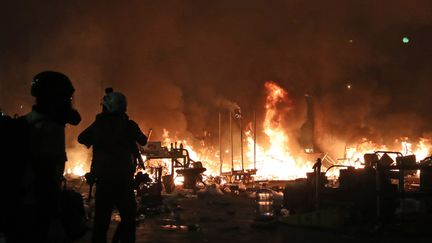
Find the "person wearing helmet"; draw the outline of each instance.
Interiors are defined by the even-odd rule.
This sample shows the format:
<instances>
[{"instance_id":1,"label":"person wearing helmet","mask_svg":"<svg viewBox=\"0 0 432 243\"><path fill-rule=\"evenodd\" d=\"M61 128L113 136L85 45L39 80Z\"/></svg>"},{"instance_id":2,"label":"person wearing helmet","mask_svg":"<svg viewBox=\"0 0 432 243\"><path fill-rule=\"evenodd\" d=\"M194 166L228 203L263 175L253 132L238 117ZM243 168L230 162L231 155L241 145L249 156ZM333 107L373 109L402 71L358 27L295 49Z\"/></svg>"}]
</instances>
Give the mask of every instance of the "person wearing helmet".
<instances>
[{"instance_id":1,"label":"person wearing helmet","mask_svg":"<svg viewBox=\"0 0 432 243\"><path fill-rule=\"evenodd\" d=\"M119 92L115 92L111 89L107 89L106 95L102 98L102 112L96 116L95 121L78 136L78 142L88 147L93 147L93 154L91 172L96 179L95 214L92 242L106 242L108 228L110 223L112 211L115 205L119 211L121 218L121 226L120 238L121 242L135 242L135 236L136 228L135 224L136 210L136 204L134 192L134 174L136 167L136 162L134 159L136 144L145 145L147 142L147 138L140 129L136 122L130 120L126 113L127 109L127 101L125 96Z\"/></svg>"},{"instance_id":2,"label":"person wearing helmet","mask_svg":"<svg viewBox=\"0 0 432 243\"><path fill-rule=\"evenodd\" d=\"M31 95L35 97L35 104L32 108L32 111L25 116L26 120L32 125L31 145L32 151L32 158L37 161L35 169L35 174L40 175L42 184L56 185L56 187L48 189L48 186L43 186L44 190L55 190L56 192L62 181L65 163L67 161L65 141L65 124L78 125L81 120L80 114L73 107L72 103L73 95L75 90L69 78L63 73L52 71L45 71L36 75L32 80Z\"/></svg>"},{"instance_id":3,"label":"person wearing helmet","mask_svg":"<svg viewBox=\"0 0 432 243\"><path fill-rule=\"evenodd\" d=\"M65 164L67 160L65 144L65 124L77 125L81 119L80 114L72 107L72 98L75 90L69 78L63 73L52 71L44 71L33 77L31 88L31 95L35 97L35 102L30 113L18 118L26 123L26 134L22 137L26 140L21 143L27 148L21 148L26 158L25 163L21 164L23 177L16 182L23 190L19 192L19 199L12 210L15 215L16 221L12 222L15 232L11 236L10 242L45 242L53 240L55 234L56 241L60 240L57 236L66 238L60 222L60 206L61 186ZM25 227L21 225L24 217L29 225ZM59 236L59 231L64 233Z\"/></svg>"},{"instance_id":4,"label":"person wearing helmet","mask_svg":"<svg viewBox=\"0 0 432 243\"><path fill-rule=\"evenodd\" d=\"M79 113L73 108L72 103L73 94L75 90L69 78L65 75L63 73L51 71L45 71L36 75L32 80L31 93L36 99L36 103L33 107L34 112L29 114L37 116L41 114L63 126L66 124L77 125L81 120Z\"/></svg>"}]
</instances>

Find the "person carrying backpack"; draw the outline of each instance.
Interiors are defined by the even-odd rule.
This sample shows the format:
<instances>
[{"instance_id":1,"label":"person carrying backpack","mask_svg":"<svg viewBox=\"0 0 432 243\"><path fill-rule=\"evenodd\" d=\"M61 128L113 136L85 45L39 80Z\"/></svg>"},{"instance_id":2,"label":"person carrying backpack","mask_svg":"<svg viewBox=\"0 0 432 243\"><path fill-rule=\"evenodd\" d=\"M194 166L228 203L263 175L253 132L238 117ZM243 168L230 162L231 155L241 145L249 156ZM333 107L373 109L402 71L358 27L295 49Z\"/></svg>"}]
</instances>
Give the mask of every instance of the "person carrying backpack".
<instances>
[{"instance_id":1,"label":"person carrying backpack","mask_svg":"<svg viewBox=\"0 0 432 243\"><path fill-rule=\"evenodd\" d=\"M135 242L136 224L136 204L134 192L134 173L137 165L136 160L137 143L144 146L147 142L147 138L140 129L136 122L130 120L126 113L127 103L126 98L121 92L115 92L111 89L107 89L107 92L102 101L103 111L96 116L96 120L78 136L78 142L88 147L93 147L93 154L91 172L96 179L95 213L92 242L107 242L107 233L111 219L112 211L115 205L119 211L121 219L120 236L121 242Z\"/></svg>"},{"instance_id":2,"label":"person carrying backpack","mask_svg":"<svg viewBox=\"0 0 432 243\"><path fill-rule=\"evenodd\" d=\"M69 78L63 73L52 71L45 71L38 74L33 78L31 88L31 95L35 97L35 103L29 113L22 117L2 119L2 132L9 141L7 148L5 159L2 164L7 171L3 172L8 175L6 180L10 180L9 188L6 192L9 203L6 215L7 220L5 234L8 242L49 242L62 231L60 222L60 202L61 186L65 164L67 159L65 145L65 124L77 125L81 120L80 114L73 108L72 101L73 94L75 90Z\"/></svg>"}]
</instances>

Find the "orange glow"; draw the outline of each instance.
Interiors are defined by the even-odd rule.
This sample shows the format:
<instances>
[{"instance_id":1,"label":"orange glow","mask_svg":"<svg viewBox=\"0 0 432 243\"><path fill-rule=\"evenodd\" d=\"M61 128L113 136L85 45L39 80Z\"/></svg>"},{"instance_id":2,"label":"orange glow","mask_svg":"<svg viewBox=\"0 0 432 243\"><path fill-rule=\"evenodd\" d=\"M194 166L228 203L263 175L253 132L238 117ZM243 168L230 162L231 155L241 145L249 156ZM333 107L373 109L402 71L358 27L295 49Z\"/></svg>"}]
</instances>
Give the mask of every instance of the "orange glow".
<instances>
[{"instance_id":1,"label":"orange glow","mask_svg":"<svg viewBox=\"0 0 432 243\"><path fill-rule=\"evenodd\" d=\"M430 139L420 138L419 142L415 145L414 147L412 143L408 142L408 138L402 138L401 141L395 141L401 147L394 147L392 148L385 145L379 145L370 141L365 138L354 147L350 147L346 149L346 159L344 164L350 165L356 168L360 168L364 167L364 161L363 157L365 153L374 153L374 151L395 151L400 152L403 156L410 155L415 155L417 160L418 161L423 159L430 155L431 149ZM395 159L395 155L391 155L389 156Z\"/></svg>"},{"instance_id":2,"label":"orange glow","mask_svg":"<svg viewBox=\"0 0 432 243\"><path fill-rule=\"evenodd\" d=\"M293 144L296 145L293 136L284 121L284 116L291 111L293 105L287 91L273 81L267 81L264 85L266 95L264 119L257 132L260 136L256 146L256 164L257 174L253 177L258 180L266 179L273 180L287 180L306 177L306 172L312 172L313 161L309 161L306 154L298 148L289 147ZM399 151L404 155L415 154L418 161L430 155L432 146L432 139L420 138L418 143L409 142L409 138L402 138L389 145L375 143L367 138L363 138L355 144L350 144L343 148L338 148L339 154L331 155L336 163L360 168L364 167L364 154L376 151ZM169 131L164 128L161 144L169 149L173 143L179 148L181 143L184 148L188 150L190 158L195 161L200 161L207 170L205 174L211 176L219 176L220 162L219 151L205 143L204 139L198 143L191 139L189 140L170 135ZM252 169L254 164L254 139L252 130L245 130L244 135L245 155L244 159L245 169ZM171 173L171 158L146 161L146 168L157 167L163 167L163 175ZM84 162L67 163L67 173L82 176L87 171ZM228 158L231 151L224 147L222 153L225 158L224 165L224 171L231 170L231 162ZM73 161L86 161L83 153L75 157ZM183 178L174 174L176 185L182 184ZM327 176L338 176L338 169L328 171ZM233 159L235 164L239 164L239 155ZM324 154L317 154L314 160Z\"/></svg>"},{"instance_id":3,"label":"orange glow","mask_svg":"<svg viewBox=\"0 0 432 243\"><path fill-rule=\"evenodd\" d=\"M86 172L84 164L77 162L79 163L74 163L74 165L70 166L65 170L65 174L77 176L84 176Z\"/></svg>"},{"instance_id":4,"label":"orange glow","mask_svg":"<svg viewBox=\"0 0 432 243\"><path fill-rule=\"evenodd\" d=\"M283 116L292 109L292 103L287 92L273 81L266 81L264 87L267 95L265 102L265 116L262 126L262 131L257 131L265 134L268 142L259 141L256 145L256 156L257 172L255 179L260 180L264 179L275 180L286 180L306 177L306 172L312 172L313 161L308 161L304 153L300 152L294 153L292 149L289 147L290 139L289 133L283 123ZM343 150L344 154L338 155L343 158L336 163L352 166L356 168L364 168L364 161L363 157L365 153L372 153L379 150L389 150L400 151L404 155L415 154L418 160L422 159L429 155L431 144L430 140L420 138L420 142L414 146L405 139L395 148L375 143L365 138L352 146L348 146ZM167 130L164 130L163 141L164 145L169 147L172 142L177 141L177 147L181 143L189 152L191 159L198 161L202 161L207 170L204 174L215 176L219 174L219 154L203 143L198 149L189 144L187 140L181 140L176 137L172 138ZM245 133L245 168L249 169L253 168L254 153L254 141L252 131L246 129ZM326 174L329 176L339 176L338 169L333 169ZM181 184L182 177L175 177L175 184ZM171 171L171 163L168 159L165 164L168 166L167 171ZM234 163L239 163L238 158L234 158ZM229 153L229 150L225 150L224 153ZM226 164L230 163L226 160Z\"/></svg>"},{"instance_id":5,"label":"orange glow","mask_svg":"<svg viewBox=\"0 0 432 243\"><path fill-rule=\"evenodd\" d=\"M90 169L91 159L91 152L82 146L77 143L76 144L68 149L67 154L68 160L66 164L65 165L65 170L64 174L66 174L76 176L84 176L87 171L88 173Z\"/></svg>"},{"instance_id":6,"label":"orange glow","mask_svg":"<svg viewBox=\"0 0 432 243\"><path fill-rule=\"evenodd\" d=\"M257 179L293 179L301 177L306 177L306 173L312 170L312 163L305 160L299 157L294 157L288 146L289 138L288 134L282 124L284 112L291 110L291 101L289 100L288 93L275 83L271 81L267 81L264 86L266 90L267 95L265 107L266 109L265 118L263 124L264 133L267 137L269 142L268 146L264 147L262 143L256 145ZM248 145L248 150L246 153L250 163L253 162L253 138L250 131L246 133Z\"/></svg>"},{"instance_id":7,"label":"orange glow","mask_svg":"<svg viewBox=\"0 0 432 243\"><path fill-rule=\"evenodd\" d=\"M430 155L431 149L430 139L422 138L420 138L420 141L413 147L411 143L404 141L401 142L402 148L402 154L405 155L413 154L416 155L416 159L418 160L422 160Z\"/></svg>"},{"instance_id":8,"label":"orange glow","mask_svg":"<svg viewBox=\"0 0 432 243\"><path fill-rule=\"evenodd\" d=\"M166 146L169 150L172 144L178 148L182 145L189 153L189 158L196 162L201 161L206 169L206 174L211 175L216 175L220 173L216 171L218 167L218 162L216 154L204 144L198 149L194 149L194 147L188 143L188 141L183 139L179 139L175 136L171 137L168 130L164 129L163 132L163 138L162 142L163 146ZM163 163L164 163L163 167L165 167L165 174L170 174L172 165L171 159L162 159ZM184 180L183 177L174 172L174 181L175 185L182 185Z\"/></svg>"}]
</instances>

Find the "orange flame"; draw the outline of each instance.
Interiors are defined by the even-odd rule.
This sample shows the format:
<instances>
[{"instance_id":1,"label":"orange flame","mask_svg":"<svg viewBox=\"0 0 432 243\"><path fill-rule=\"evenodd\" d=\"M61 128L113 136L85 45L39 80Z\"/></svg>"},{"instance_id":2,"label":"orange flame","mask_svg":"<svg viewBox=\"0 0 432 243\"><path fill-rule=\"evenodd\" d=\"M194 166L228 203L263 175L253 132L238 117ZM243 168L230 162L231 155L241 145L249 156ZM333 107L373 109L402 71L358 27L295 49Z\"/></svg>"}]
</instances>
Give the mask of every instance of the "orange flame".
<instances>
[{"instance_id":1,"label":"orange flame","mask_svg":"<svg viewBox=\"0 0 432 243\"><path fill-rule=\"evenodd\" d=\"M289 147L290 143L290 135L283 122L284 115L291 110L292 104L287 91L272 81L267 81L264 85L266 93L265 108L265 117L262 124L263 132L269 142L258 141L256 145L256 160L257 170L256 179L293 179L306 177L306 173L312 171L312 162L307 160L303 153L293 153L294 149ZM363 157L365 153L372 153L378 150L390 150L399 151L404 155L416 154L417 160L425 159L431 153L432 143L432 139L420 138L418 143L414 145L406 138L396 141L396 145L390 146L375 143L365 138L364 138L356 144L345 148L344 159L337 161L337 163L361 168L365 165ZM178 146L182 143L184 148L189 151L190 158L196 161L202 161L205 168L207 168L206 175L219 175L219 159L221 155L210 146L203 143L198 146L192 146L186 139L178 139L177 136L171 137L168 130L164 129L162 145L169 147L171 143L177 142ZM253 168L254 156L254 141L251 129L244 132L247 146L245 161L246 168ZM84 175L84 164L79 162L68 165L67 173L78 175ZM161 166L165 168L165 173L171 173L171 160L166 159L152 162L154 167ZM333 171L328 171L334 176L338 176L338 170ZM183 178L177 177L174 183L179 184ZM82 161L82 154L72 161ZM225 150L224 153L229 153L229 150Z\"/></svg>"},{"instance_id":2,"label":"orange flame","mask_svg":"<svg viewBox=\"0 0 432 243\"><path fill-rule=\"evenodd\" d=\"M269 143L268 147L264 148L262 144L257 144L256 147L257 173L256 177L259 179L293 179L301 177L306 177L306 172L311 171L312 163L308 162L301 158L295 158L292 154L288 146L289 138L288 134L283 125L283 115L291 109L291 102L288 97L288 93L275 83L271 81L267 81L265 84L267 95L265 107L266 109L265 118L263 124L264 133L267 135ZM253 139L249 130L246 134L248 143L248 150L246 154L250 161L253 161Z\"/></svg>"}]
</instances>

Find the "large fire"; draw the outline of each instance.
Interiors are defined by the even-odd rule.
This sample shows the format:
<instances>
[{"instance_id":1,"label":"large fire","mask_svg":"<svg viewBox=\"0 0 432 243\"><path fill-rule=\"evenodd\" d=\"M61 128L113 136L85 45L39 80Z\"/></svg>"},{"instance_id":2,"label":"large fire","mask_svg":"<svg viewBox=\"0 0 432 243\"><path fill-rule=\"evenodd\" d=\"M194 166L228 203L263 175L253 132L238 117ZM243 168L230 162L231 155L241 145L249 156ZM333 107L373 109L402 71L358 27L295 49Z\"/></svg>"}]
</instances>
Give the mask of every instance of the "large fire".
<instances>
[{"instance_id":1,"label":"large fire","mask_svg":"<svg viewBox=\"0 0 432 243\"><path fill-rule=\"evenodd\" d=\"M259 133L264 135L265 141L257 141L256 145L256 150L254 150L254 140L252 128L244 130L245 160L245 169L252 169L254 166L254 158L256 158L256 171L255 179L285 180L306 177L306 173L312 171L313 160L309 160L305 153L297 148L291 148L294 140L283 121L285 114L290 111L292 107L292 103L287 92L273 81L267 81L264 86L266 91L265 110L265 116ZM335 163L353 166L357 168L363 167L363 155L366 153L372 153L378 150L394 150L399 151L404 155L416 154L417 160L423 159L430 155L432 145L431 140L424 138L420 138L417 144L410 143L408 138L403 138L395 142L398 146L393 145L389 146L374 143L366 138L364 138L355 145L344 147L343 151L342 158L334 161ZM220 163L220 154L213 147L203 143L194 146L185 139L180 139L176 136L172 137L167 130L164 130L163 139L162 143L169 148L171 143L181 143L189 152L191 159L202 162L207 169L206 174L214 176L219 175ZM88 163L71 163L67 169L67 173L82 176L88 167ZM168 173L170 170L170 161L165 160L155 162L160 166L164 166ZM224 167L231 166L231 161L225 161ZM337 171L329 171L330 175L338 175ZM234 163L238 163L238 159L234 157ZM225 150L224 153L229 153L229 150Z\"/></svg>"},{"instance_id":2,"label":"large fire","mask_svg":"<svg viewBox=\"0 0 432 243\"><path fill-rule=\"evenodd\" d=\"M265 147L260 142L256 146L256 153L257 173L256 177L260 179L293 179L306 176L306 172L310 171L312 167L312 163L300 157L295 157L288 146L289 140L289 136L282 123L284 113L290 110L291 103L289 100L287 92L275 83L271 81L267 81L265 84L267 95L265 106L266 110L263 126L264 133L268 137L269 145ZM253 161L253 150L254 142L250 132L247 133L248 148L247 155L250 161Z\"/></svg>"}]
</instances>

